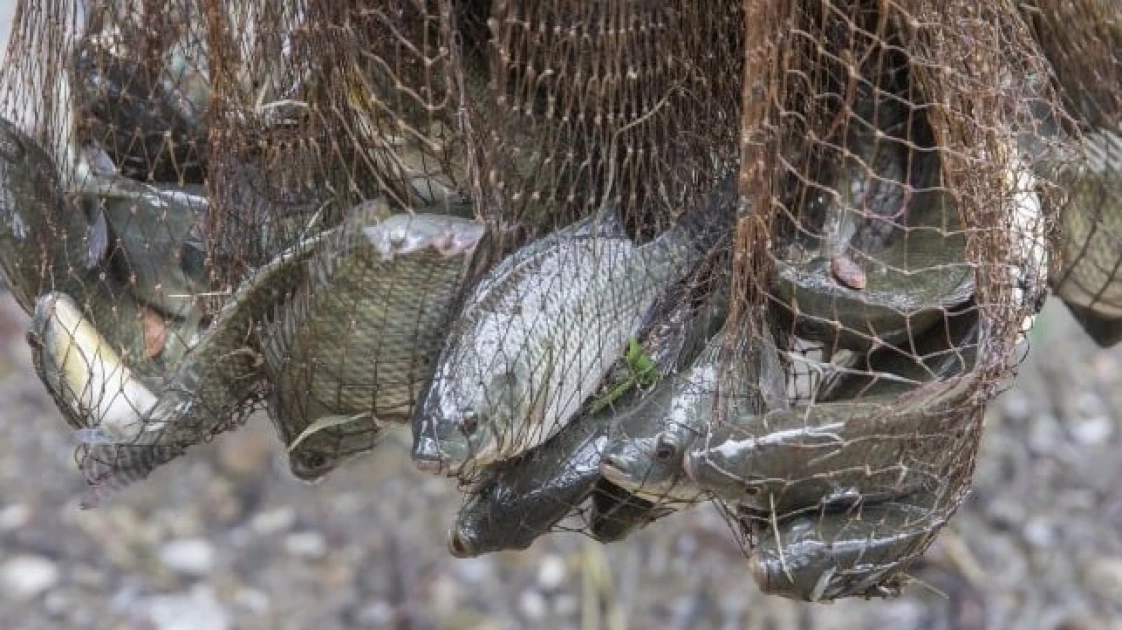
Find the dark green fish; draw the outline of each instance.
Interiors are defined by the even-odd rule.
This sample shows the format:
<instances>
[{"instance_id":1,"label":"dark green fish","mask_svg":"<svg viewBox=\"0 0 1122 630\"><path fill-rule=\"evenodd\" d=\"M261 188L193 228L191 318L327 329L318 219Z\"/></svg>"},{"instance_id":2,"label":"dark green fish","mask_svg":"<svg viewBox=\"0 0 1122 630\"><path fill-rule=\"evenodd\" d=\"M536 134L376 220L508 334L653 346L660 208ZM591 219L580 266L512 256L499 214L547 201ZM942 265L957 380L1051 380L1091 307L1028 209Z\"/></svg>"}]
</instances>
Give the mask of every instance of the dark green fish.
<instances>
[{"instance_id":1,"label":"dark green fish","mask_svg":"<svg viewBox=\"0 0 1122 630\"><path fill-rule=\"evenodd\" d=\"M209 290L209 281L204 264L206 252L188 238L204 220L208 205L205 191L198 188L161 187L151 186L117 175L92 176L84 185L78 202L91 209L89 215L102 215L107 219L110 232L111 261L115 272L126 282L138 300L158 310L167 316L184 319L203 319L205 296Z\"/></svg>"},{"instance_id":2,"label":"dark green fish","mask_svg":"<svg viewBox=\"0 0 1122 630\"><path fill-rule=\"evenodd\" d=\"M107 435L91 441L84 471L91 483L112 489L142 478L196 444L237 426L237 419L258 399L268 395L277 432L290 448L290 460L295 474L304 479L318 479L342 459L375 446L379 421L408 419L410 401L426 377L425 361L431 361L442 338L440 326L448 315L470 253L484 233L481 224L445 216L401 214L376 222L377 217L356 209L348 223L306 241L255 272L216 316L213 324L158 391L158 402L137 422L160 430L144 430L136 440L123 443Z\"/></svg>"},{"instance_id":3,"label":"dark green fish","mask_svg":"<svg viewBox=\"0 0 1122 630\"><path fill-rule=\"evenodd\" d=\"M839 400L768 413L715 428L685 455L684 468L692 480L721 498L751 509L782 515L823 505L896 497L937 486L973 432L966 430L980 420L981 407L968 401L974 379L962 376L925 384L902 394L870 395L851 400Z\"/></svg>"},{"instance_id":4,"label":"dark green fish","mask_svg":"<svg viewBox=\"0 0 1122 630\"><path fill-rule=\"evenodd\" d=\"M835 282L831 261L823 257L816 257L804 262L777 261L776 293L783 308L780 314L794 319L796 335L834 347L862 350L881 344L901 343L937 322L948 309L965 303L974 293L974 270L966 260L966 233L959 224L957 212L945 192L930 189L915 191L908 213L908 229L874 256L857 261L866 277L866 285L858 290Z\"/></svg>"},{"instance_id":5,"label":"dark green fish","mask_svg":"<svg viewBox=\"0 0 1122 630\"><path fill-rule=\"evenodd\" d=\"M123 363L143 377L161 377L168 364L174 363L194 340L200 322L168 318L139 304L130 293L126 284L114 278L106 266L108 225L95 209L79 207L62 189L56 163L44 148L8 121L0 119L0 262L0 270L17 301L26 312L33 314L39 296L51 292L64 293L75 302Z\"/></svg>"},{"instance_id":6,"label":"dark green fish","mask_svg":"<svg viewBox=\"0 0 1122 630\"><path fill-rule=\"evenodd\" d=\"M1059 214L1062 228L1061 263L1049 281L1054 292L1068 307L1087 333L1102 347L1112 346L1122 339L1122 134L1122 126L1118 129L1089 132L1061 154L1062 159L1041 160L1038 165L1059 187L1045 196L1045 203L1061 203Z\"/></svg>"},{"instance_id":7,"label":"dark green fish","mask_svg":"<svg viewBox=\"0 0 1122 630\"><path fill-rule=\"evenodd\" d=\"M835 195L827 201L822 237L822 253L830 261L833 278L845 287L861 291L868 283L865 268L855 260L853 256L875 258L888 242L901 236L912 194L912 169L922 173L930 169L933 155L909 150L910 121L908 109L898 101L887 99L878 103L867 90L859 88L858 107L849 118L845 142L846 150L842 153L833 191Z\"/></svg>"},{"instance_id":8,"label":"dark green fish","mask_svg":"<svg viewBox=\"0 0 1122 630\"><path fill-rule=\"evenodd\" d=\"M306 262L306 279L277 312L271 333L265 342L266 369L273 387L271 413L283 441L289 445L292 471L298 478L311 481L320 478L347 457L373 449L385 424L407 423L450 326L456 299L460 296L476 246L484 236L484 225L473 220L434 214L397 214L357 229L351 220L324 243L325 253Z\"/></svg>"},{"instance_id":9,"label":"dark green fish","mask_svg":"<svg viewBox=\"0 0 1122 630\"><path fill-rule=\"evenodd\" d=\"M601 472L609 481L653 503L685 507L706 498L706 489L696 486L683 472L683 457L717 417L734 423L738 418L755 417L766 410L787 408L785 373L772 340L752 340L748 335L722 332L712 337L705 349L688 370L663 380L633 408L621 415L614 424L601 466Z\"/></svg>"},{"instance_id":10,"label":"dark green fish","mask_svg":"<svg viewBox=\"0 0 1122 630\"><path fill-rule=\"evenodd\" d=\"M953 514L957 504L938 493L921 492L887 502L859 505L843 512L807 513L779 523L778 530L764 530L750 558L750 568L754 578L763 592L802 601L823 602L848 597L896 596L906 580L905 571L925 551Z\"/></svg>"},{"instance_id":11,"label":"dark green fish","mask_svg":"<svg viewBox=\"0 0 1122 630\"><path fill-rule=\"evenodd\" d=\"M161 68L116 54L119 42L108 41L109 36L100 35L84 38L77 43L68 72L76 113L77 134L83 144L91 141L100 144L125 176L143 181L202 184L206 178L208 150L208 130L202 117L186 111L180 105L181 99L160 80Z\"/></svg>"},{"instance_id":12,"label":"dark green fish","mask_svg":"<svg viewBox=\"0 0 1122 630\"><path fill-rule=\"evenodd\" d=\"M461 557L512 549L523 549L548 532L592 494L593 510L589 525L593 535L605 541L621 536L665 513L664 509L636 497L626 498L602 478L600 468L608 433L646 393L634 387L624 390L620 397L597 411L586 412L550 440L516 458L487 466L466 500L448 537L451 554ZM693 286L680 286L664 297L642 342L643 354L651 359L658 374L671 374L692 362L706 342L722 324L727 310L727 287L720 285L694 307ZM611 382L602 391L614 391Z\"/></svg>"}]
</instances>

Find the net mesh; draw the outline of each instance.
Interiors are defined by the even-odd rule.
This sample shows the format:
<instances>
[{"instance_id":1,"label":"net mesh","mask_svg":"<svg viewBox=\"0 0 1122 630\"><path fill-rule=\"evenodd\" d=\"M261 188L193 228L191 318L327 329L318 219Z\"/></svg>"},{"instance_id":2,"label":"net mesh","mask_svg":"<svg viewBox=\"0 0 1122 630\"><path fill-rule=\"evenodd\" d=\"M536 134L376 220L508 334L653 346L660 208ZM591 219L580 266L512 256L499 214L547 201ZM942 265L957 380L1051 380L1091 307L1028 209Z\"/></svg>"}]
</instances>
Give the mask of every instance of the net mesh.
<instances>
[{"instance_id":1,"label":"net mesh","mask_svg":"<svg viewBox=\"0 0 1122 630\"><path fill-rule=\"evenodd\" d=\"M97 497L132 482L266 408L298 478L316 480L401 426L413 431L413 460L422 469L458 477L466 498L448 537L452 554L466 556L525 546L551 530L576 529L608 543L671 513L714 502L727 517L765 591L811 600L893 593L968 491L985 405L1011 377L1030 321L1051 283L1104 344L1114 329L1113 162L1119 12L1107 3L825 0L682 2L459 0L300 2L273 0L56 0L20 3L7 53L0 144L4 197L0 263L11 291L33 317L30 338L39 374L79 439L78 463Z\"/></svg>"}]
</instances>

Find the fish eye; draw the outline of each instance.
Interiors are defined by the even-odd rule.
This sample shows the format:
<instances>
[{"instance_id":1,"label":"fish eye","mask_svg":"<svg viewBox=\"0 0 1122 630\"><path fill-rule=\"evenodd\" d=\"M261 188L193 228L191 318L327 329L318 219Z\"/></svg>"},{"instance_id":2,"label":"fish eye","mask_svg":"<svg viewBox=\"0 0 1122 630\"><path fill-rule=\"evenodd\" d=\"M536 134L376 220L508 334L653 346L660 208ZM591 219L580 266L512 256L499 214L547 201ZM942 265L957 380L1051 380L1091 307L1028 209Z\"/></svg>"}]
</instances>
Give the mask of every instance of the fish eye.
<instances>
[{"instance_id":1,"label":"fish eye","mask_svg":"<svg viewBox=\"0 0 1122 630\"><path fill-rule=\"evenodd\" d=\"M656 445L655 454L656 459L664 462L670 460L676 455L678 450L676 445L664 437L660 437Z\"/></svg>"},{"instance_id":2,"label":"fish eye","mask_svg":"<svg viewBox=\"0 0 1122 630\"><path fill-rule=\"evenodd\" d=\"M325 455L321 453L313 453L315 452L306 454L303 458L303 461L306 467L310 469L317 470L323 467L327 464L327 459Z\"/></svg>"}]
</instances>

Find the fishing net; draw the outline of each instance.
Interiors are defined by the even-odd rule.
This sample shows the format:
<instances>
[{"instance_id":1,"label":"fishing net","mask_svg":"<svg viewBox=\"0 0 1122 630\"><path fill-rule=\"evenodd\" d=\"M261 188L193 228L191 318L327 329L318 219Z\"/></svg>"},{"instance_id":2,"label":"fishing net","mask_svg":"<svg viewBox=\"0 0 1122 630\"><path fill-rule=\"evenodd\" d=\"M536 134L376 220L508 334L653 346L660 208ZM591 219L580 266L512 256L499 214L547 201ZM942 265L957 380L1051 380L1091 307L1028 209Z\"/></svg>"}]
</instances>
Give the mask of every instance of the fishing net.
<instances>
[{"instance_id":1,"label":"fishing net","mask_svg":"<svg viewBox=\"0 0 1122 630\"><path fill-rule=\"evenodd\" d=\"M716 502L740 540L764 589L804 600L889 593L954 512L969 486L984 407L1014 373L1018 347L1046 292L1052 226L1070 196L1061 169L1111 102L1095 96L1111 66L1108 22L1081 17L1080 39L1065 31L1067 4L833 0L677 2L458 0L299 2L275 0L20 2L3 73L4 232L0 260L11 292L34 317L30 336L37 370L80 440L77 460L96 496L134 481L265 408L299 478L315 481L395 430L412 431L416 466L458 478L466 495L448 542L460 557L525 546L551 530L576 529L607 543L674 512Z\"/></svg>"}]
</instances>

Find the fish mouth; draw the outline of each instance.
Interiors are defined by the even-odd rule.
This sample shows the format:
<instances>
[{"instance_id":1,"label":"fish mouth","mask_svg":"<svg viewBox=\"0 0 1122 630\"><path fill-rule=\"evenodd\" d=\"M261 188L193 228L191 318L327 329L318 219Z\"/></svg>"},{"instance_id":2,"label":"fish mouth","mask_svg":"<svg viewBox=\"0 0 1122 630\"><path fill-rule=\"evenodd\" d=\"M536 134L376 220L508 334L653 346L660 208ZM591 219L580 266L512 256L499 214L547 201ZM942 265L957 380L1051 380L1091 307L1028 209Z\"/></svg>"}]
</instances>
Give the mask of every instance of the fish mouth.
<instances>
[{"instance_id":1,"label":"fish mouth","mask_svg":"<svg viewBox=\"0 0 1122 630\"><path fill-rule=\"evenodd\" d=\"M462 559L472 557L476 555L473 551L470 541L457 530L450 530L448 534L447 543L449 553L454 557Z\"/></svg>"},{"instance_id":2,"label":"fish mouth","mask_svg":"<svg viewBox=\"0 0 1122 630\"><path fill-rule=\"evenodd\" d=\"M616 455L605 455L601 461L599 469L602 476L610 482L626 489L636 485L632 472L626 462L620 457Z\"/></svg>"}]
</instances>

